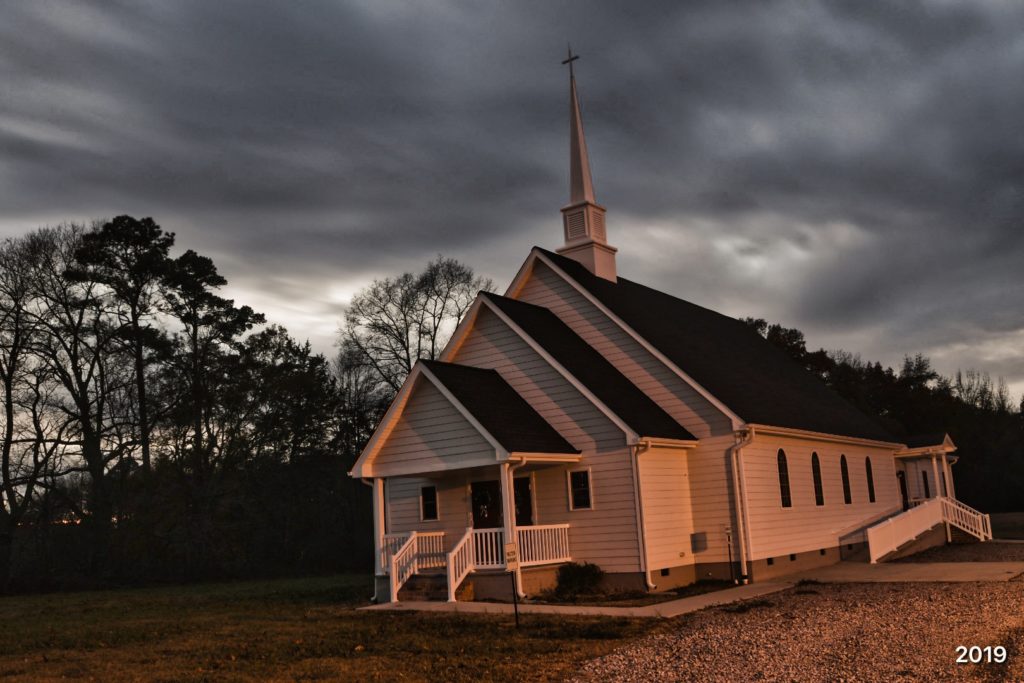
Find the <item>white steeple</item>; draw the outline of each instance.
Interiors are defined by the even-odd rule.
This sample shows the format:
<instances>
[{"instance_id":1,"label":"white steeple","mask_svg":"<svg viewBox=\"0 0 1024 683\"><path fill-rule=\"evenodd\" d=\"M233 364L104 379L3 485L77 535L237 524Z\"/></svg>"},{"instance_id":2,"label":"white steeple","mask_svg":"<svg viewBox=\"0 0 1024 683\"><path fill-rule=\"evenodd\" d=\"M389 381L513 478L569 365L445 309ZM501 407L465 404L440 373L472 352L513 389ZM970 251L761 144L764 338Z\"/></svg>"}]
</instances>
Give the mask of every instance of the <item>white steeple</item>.
<instances>
[{"instance_id":1,"label":"white steeple","mask_svg":"<svg viewBox=\"0 0 1024 683\"><path fill-rule=\"evenodd\" d=\"M616 249L607 243L605 224L605 209L596 203L574 73L573 62L579 57L573 55L570 48L567 59L562 62L569 65L570 79L570 203L562 209L565 243L557 252L581 263L597 276L613 281L617 280L615 259Z\"/></svg>"}]
</instances>

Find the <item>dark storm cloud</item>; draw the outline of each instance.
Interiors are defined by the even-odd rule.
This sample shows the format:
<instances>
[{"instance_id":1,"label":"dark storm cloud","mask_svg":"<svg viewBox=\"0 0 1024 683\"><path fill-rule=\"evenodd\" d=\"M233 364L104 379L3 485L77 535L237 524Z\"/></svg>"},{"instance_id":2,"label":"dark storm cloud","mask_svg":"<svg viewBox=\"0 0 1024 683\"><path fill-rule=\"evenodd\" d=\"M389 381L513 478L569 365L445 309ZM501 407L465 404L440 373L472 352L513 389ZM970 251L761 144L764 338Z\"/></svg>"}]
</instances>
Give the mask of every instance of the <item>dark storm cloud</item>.
<instances>
[{"instance_id":1,"label":"dark storm cloud","mask_svg":"<svg viewBox=\"0 0 1024 683\"><path fill-rule=\"evenodd\" d=\"M595 180L624 274L733 314L768 316L807 330L812 343L851 348L893 363L904 352L930 352L947 372L969 365L1002 374L1024 390L1023 282L1024 90L1024 6L1001 2L835 3L504 3L489 9L475 3L308 2L5 3L0 32L0 229L15 234L39 223L129 213L153 215L185 245L212 255L232 282L233 292L327 349L345 299L370 278L417 266L438 251L457 255L504 284L532 244L559 245L559 207L566 198L566 87L559 60L567 38L583 56L578 72Z\"/></svg>"}]
</instances>

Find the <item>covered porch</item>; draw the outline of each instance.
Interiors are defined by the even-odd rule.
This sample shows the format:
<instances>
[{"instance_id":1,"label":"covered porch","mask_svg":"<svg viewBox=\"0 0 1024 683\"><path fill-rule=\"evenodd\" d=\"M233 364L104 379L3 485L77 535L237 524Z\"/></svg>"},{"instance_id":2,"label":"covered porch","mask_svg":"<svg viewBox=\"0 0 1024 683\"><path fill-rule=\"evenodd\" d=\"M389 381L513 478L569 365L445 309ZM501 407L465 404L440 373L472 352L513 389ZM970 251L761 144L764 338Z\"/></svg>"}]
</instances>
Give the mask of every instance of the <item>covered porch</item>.
<instances>
[{"instance_id":1,"label":"covered porch","mask_svg":"<svg viewBox=\"0 0 1024 683\"><path fill-rule=\"evenodd\" d=\"M957 459L951 454L957 449L948 434L939 434L908 438L907 447L895 453L896 474L903 511L882 521L866 530L870 561L874 564L940 525L945 527L945 543L952 541L952 529L955 528L983 542L992 539L990 516L964 504L956 498L951 466Z\"/></svg>"},{"instance_id":2,"label":"covered porch","mask_svg":"<svg viewBox=\"0 0 1024 683\"><path fill-rule=\"evenodd\" d=\"M568 520L559 514L553 498L566 490L555 485L558 476L546 476L545 506L538 506L537 473L545 470L550 474L581 461L580 451L567 441L503 380L498 371L421 359L416 366L350 473L372 486L377 598L396 602L401 586L418 572L446 573L448 599L454 600L457 587L471 572L513 570L516 593L523 594L520 567L566 562L571 558Z\"/></svg>"},{"instance_id":3,"label":"covered porch","mask_svg":"<svg viewBox=\"0 0 1024 683\"><path fill-rule=\"evenodd\" d=\"M416 574L442 575L446 578L447 600L454 601L459 586L474 572L506 572L511 563L517 592L523 596L521 569L571 561L570 524L561 520L539 519L539 510L551 508L550 501L540 501L536 475L540 472L550 478L563 476L564 465L578 462L579 456L552 456L548 454L519 455L519 461L433 474L429 476L378 478L374 480L375 568L378 577L387 577L387 600L396 602L402 586Z\"/></svg>"},{"instance_id":4,"label":"covered porch","mask_svg":"<svg viewBox=\"0 0 1024 683\"><path fill-rule=\"evenodd\" d=\"M955 500L956 496L951 466L956 463L957 457L953 455L956 448L948 434L923 436L912 438L906 448L896 453L896 473L902 505L904 511L938 497L944 497Z\"/></svg>"}]
</instances>

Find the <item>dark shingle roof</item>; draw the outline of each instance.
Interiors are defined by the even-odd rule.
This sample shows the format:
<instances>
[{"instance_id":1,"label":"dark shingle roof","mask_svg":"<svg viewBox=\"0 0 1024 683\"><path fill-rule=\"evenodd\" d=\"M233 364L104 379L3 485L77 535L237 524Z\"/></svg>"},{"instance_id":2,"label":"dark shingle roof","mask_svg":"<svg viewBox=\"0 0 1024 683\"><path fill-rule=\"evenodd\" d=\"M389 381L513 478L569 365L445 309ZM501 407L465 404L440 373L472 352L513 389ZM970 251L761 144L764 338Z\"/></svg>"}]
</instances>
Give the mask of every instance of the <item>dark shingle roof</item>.
<instances>
[{"instance_id":1,"label":"dark shingle roof","mask_svg":"<svg viewBox=\"0 0 1024 683\"><path fill-rule=\"evenodd\" d=\"M576 454L580 452L568 442L507 384L497 371L429 360L420 360L424 365L508 452L519 452Z\"/></svg>"},{"instance_id":2,"label":"dark shingle roof","mask_svg":"<svg viewBox=\"0 0 1024 683\"><path fill-rule=\"evenodd\" d=\"M908 437L902 440L907 447L911 449L928 447L933 446L943 446L947 433L941 432L939 433L934 433L914 435Z\"/></svg>"},{"instance_id":3,"label":"dark shingle roof","mask_svg":"<svg viewBox=\"0 0 1024 683\"><path fill-rule=\"evenodd\" d=\"M482 294L508 316L614 413L641 436L681 440L697 439L628 379L548 309L483 291Z\"/></svg>"},{"instance_id":4,"label":"dark shingle roof","mask_svg":"<svg viewBox=\"0 0 1024 683\"><path fill-rule=\"evenodd\" d=\"M541 252L651 344L746 422L890 442L897 441L886 429L830 389L781 350L768 342L747 325L737 320L620 277L616 283L595 276L574 260L537 248Z\"/></svg>"}]
</instances>

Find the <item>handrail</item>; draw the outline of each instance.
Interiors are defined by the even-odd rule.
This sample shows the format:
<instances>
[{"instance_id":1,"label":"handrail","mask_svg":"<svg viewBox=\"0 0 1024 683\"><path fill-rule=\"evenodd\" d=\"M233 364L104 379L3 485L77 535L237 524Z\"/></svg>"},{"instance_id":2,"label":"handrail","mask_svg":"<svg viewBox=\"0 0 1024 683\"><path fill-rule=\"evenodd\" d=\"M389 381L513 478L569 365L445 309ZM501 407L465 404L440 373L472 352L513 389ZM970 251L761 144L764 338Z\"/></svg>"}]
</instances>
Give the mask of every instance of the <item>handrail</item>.
<instances>
[{"instance_id":1,"label":"handrail","mask_svg":"<svg viewBox=\"0 0 1024 683\"><path fill-rule=\"evenodd\" d=\"M396 553L391 557L389 578L391 586L390 602L399 602L398 593L401 587L417 570L417 561L418 557L417 546L417 531L412 531L406 541Z\"/></svg>"},{"instance_id":2,"label":"handrail","mask_svg":"<svg viewBox=\"0 0 1024 683\"><path fill-rule=\"evenodd\" d=\"M402 546L408 539L410 532L393 532L384 534L383 543L380 549L381 557L380 565L386 573L390 571L391 558Z\"/></svg>"},{"instance_id":3,"label":"handrail","mask_svg":"<svg viewBox=\"0 0 1024 683\"><path fill-rule=\"evenodd\" d=\"M990 517L954 499L943 496L937 496L923 501L908 510L871 527L866 530L870 559L873 564L884 556L894 551L936 525L943 523L953 525L983 541L992 539Z\"/></svg>"},{"instance_id":4,"label":"handrail","mask_svg":"<svg viewBox=\"0 0 1024 683\"><path fill-rule=\"evenodd\" d=\"M457 587L474 568L473 535L473 528L469 527L466 532L447 556L448 602L456 602L455 596Z\"/></svg>"},{"instance_id":5,"label":"handrail","mask_svg":"<svg viewBox=\"0 0 1024 683\"><path fill-rule=\"evenodd\" d=\"M896 550L908 541L913 539L925 531L942 522L942 507L938 499L930 499L898 515L887 519L869 528L865 532L869 548L870 563L876 563L882 557Z\"/></svg>"},{"instance_id":6,"label":"handrail","mask_svg":"<svg viewBox=\"0 0 1024 683\"><path fill-rule=\"evenodd\" d=\"M976 510L958 500L942 496L944 521L950 523L968 533L973 535L983 542L992 539L989 515Z\"/></svg>"}]
</instances>

